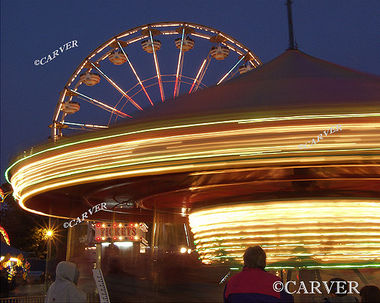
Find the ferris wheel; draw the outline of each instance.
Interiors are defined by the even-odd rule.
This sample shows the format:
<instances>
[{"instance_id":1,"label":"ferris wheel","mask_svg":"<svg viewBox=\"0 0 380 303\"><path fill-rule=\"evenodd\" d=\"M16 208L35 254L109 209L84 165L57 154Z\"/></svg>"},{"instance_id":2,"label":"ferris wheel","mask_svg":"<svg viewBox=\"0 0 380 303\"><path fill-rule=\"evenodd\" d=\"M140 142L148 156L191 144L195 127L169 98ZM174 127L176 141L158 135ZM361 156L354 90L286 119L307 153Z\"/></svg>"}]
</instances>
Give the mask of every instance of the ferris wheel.
<instances>
[{"instance_id":1,"label":"ferris wheel","mask_svg":"<svg viewBox=\"0 0 380 303\"><path fill-rule=\"evenodd\" d=\"M184 22L160 22L136 27L121 33L103 43L93 51L81 62L67 82L61 93L54 113L52 126L52 138L58 138L68 131L81 129L92 130L107 128L119 119L132 119L135 113L156 105L162 102L173 102L180 95L193 93L200 89L212 85L217 85L239 74L244 73L262 64L259 58L250 50L237 40L218 30L206 26Z\"/></svg>"}]
</instances>

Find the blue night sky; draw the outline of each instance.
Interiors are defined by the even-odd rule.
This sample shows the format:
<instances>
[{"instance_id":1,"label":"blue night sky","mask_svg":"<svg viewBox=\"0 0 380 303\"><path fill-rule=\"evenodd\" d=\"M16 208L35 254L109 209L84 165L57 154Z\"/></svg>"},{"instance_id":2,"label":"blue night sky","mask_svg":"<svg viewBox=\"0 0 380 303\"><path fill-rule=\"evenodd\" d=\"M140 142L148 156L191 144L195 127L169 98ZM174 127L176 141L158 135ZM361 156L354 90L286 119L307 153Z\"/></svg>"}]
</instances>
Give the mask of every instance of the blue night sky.
<instances>
[{"instance_id":1,"label":"blue night sky","mask_svg":"<svg viewBox=\"0 0 380 303\"><path fill-rule=\"evenodd\" d=\"M125 1L112 0L50 1L2 0L1 5L1 178L4 183L3 174L11 159L25 149L45 141L51 132L49 128L59 93L78 64L96 47L116 34L140 25L162 21L183 21L201 24L215 28L232 36L247 46L265 63L282 53L288 47L288 33L285 0L213 1L206 0L158 1ZM293 11L295 34L299 49L311 55L360 71L376 74L380 74L380 0L294 0ZM66 51L50 62L42 66L35 66L32 62L49 54L67 42L78 40L78 47Z\"/></svg>"}]
</instances>

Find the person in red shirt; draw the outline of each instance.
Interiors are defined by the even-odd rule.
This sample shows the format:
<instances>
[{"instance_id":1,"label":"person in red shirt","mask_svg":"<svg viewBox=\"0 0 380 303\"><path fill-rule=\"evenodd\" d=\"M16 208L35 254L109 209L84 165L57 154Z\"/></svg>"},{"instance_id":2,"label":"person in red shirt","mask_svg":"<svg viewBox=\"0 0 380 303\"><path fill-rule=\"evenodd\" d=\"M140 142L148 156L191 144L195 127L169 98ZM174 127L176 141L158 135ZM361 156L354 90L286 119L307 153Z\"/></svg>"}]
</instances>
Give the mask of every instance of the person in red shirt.
<instances>
[{"instance_id":1,"label":"person in red shirt","mask_svg":"<svg viewBox=\"0 0 380 303\"><path fill-rule=\"evenodd\" d=\"M235 303L239 302L250 303L271 303L294 302L293 297L289 294L287 294L283 289L280 293L275 291L273 285L277 281L282 281L279 277L265 271L266 261L266 253L260 246L248 247L244 254L244 266L241 272L231 277L227 283L224 292L224 303Z\"/></svg>"}]
</instances>

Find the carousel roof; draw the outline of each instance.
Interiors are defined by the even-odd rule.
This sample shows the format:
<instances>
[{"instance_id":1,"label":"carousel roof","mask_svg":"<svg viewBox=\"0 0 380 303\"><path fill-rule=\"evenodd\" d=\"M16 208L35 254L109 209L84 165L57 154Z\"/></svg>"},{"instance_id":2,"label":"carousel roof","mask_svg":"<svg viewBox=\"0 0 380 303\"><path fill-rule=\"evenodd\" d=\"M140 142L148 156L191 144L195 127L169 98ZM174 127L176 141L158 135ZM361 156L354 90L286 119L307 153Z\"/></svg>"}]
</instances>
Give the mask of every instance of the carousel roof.
<instances>
[{"instance_id":1,"label":"carousel roof","mask_svg":"<svg viewBox=\"0 0 380 303\"><path fill-rule=\"evenodd\" d=\"M175 100L170 100L153 108L147 113L143 113L136 119L143 118L165 119L176 116L193 116L201 114L216 114L224 112L232 113L236 112L277 110L293 108L324 107L337 107L355 105L380 105L380 76L360 72L328 62L306 54L298 50L288 50L268 63L261 66L256 69L224 83L218 86L211 87L192 94L183 96Z\"/></svg>"}]
</instances>

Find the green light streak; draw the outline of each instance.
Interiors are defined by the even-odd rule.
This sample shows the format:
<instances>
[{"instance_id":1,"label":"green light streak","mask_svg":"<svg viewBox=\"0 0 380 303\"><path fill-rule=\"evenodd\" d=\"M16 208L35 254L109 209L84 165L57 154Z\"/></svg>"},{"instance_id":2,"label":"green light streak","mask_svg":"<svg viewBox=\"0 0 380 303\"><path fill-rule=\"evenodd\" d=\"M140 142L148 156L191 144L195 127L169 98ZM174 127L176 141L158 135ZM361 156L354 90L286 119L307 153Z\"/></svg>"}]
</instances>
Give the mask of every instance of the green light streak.
<instances>
[{"instance_id":1,"label":"green light streak","mask_svg":"<svg viewBox=\"0 0 380 303\"><path fill-rule=\"evenodd\" d=\"M380 268L380 264L378 263L369 263L365 264L361 263L357 264L330 264L310 265L303 265L300 262L300 266L283 266L279 265L274 266L268 265L270 266L266 266L266 269L345 269L366 268Z\"/></svg>"},{"instance_id":2,"label":"green light streak","mask_svg":"<svg viewBox=\"0 0 380 303\"><path fill-rule=\"evenodd\" d=\"M189 124L150 128L141 130L125 132L116 134L93 138L86 139L56 146L42 150L33 154L20 159L16 161L8 167L4 174L6 181L11 184L9 177L9 171L15 166L19 163L28 159L47 152L56 150L71 146L90 142L97 141L131 135L157 131L164 130L169 130L173 129L186 128L219 124L244 123L254 123L274 121L301 120L313 119L318 118L322 119L341 118L364 117L380 117L380 113L368 113L366 114L340 114L318 115L292 116L274 117L264 118L231 120L223 121L217 121Z\"/></svg>"}]
</instances>

